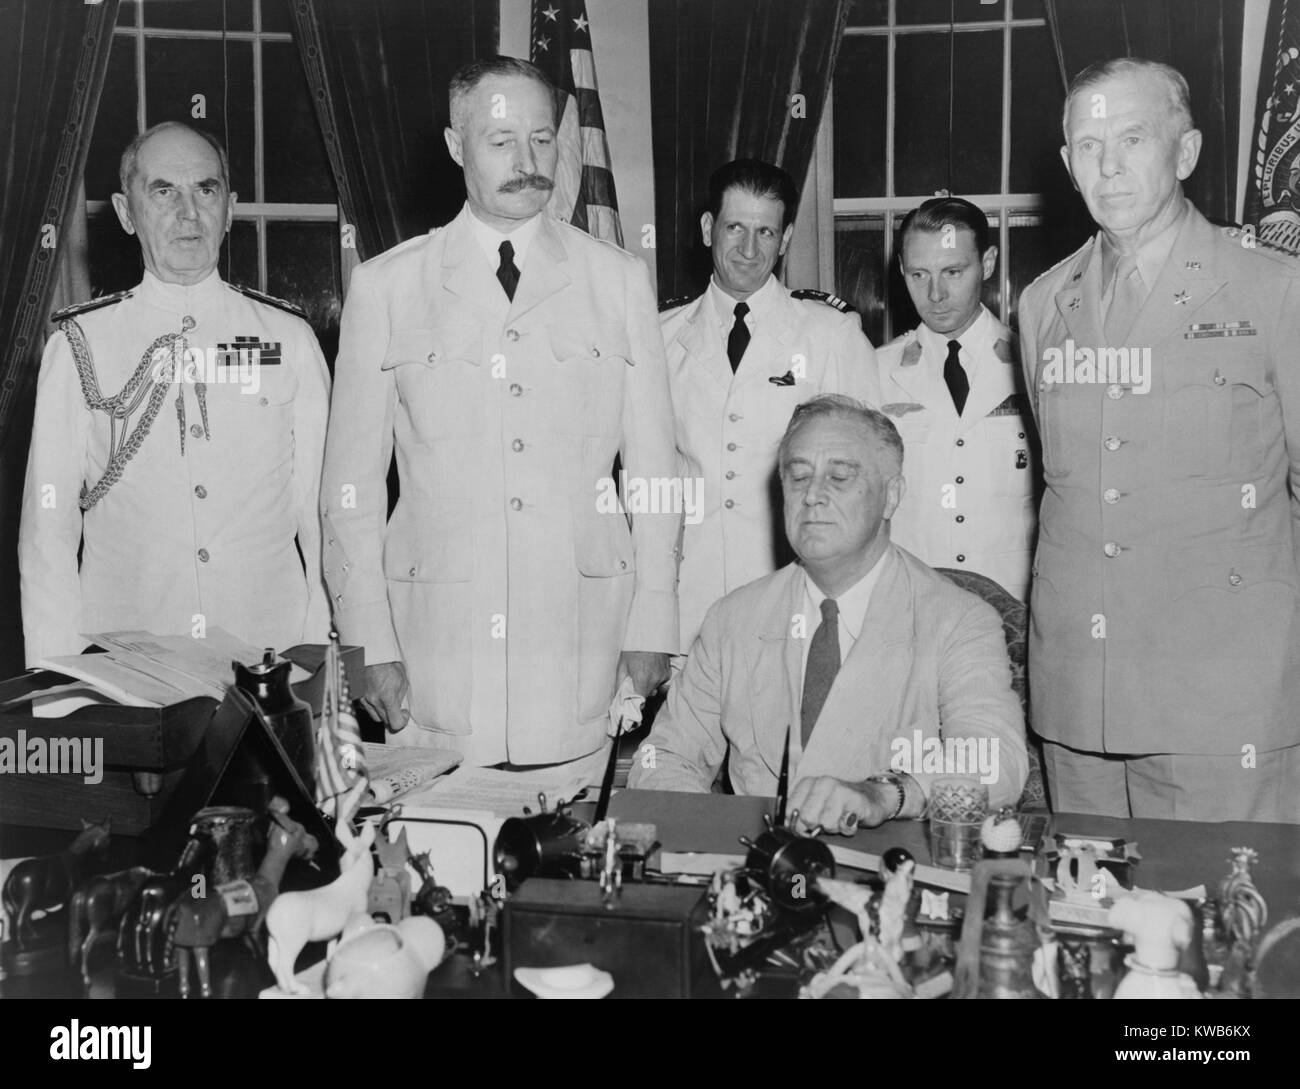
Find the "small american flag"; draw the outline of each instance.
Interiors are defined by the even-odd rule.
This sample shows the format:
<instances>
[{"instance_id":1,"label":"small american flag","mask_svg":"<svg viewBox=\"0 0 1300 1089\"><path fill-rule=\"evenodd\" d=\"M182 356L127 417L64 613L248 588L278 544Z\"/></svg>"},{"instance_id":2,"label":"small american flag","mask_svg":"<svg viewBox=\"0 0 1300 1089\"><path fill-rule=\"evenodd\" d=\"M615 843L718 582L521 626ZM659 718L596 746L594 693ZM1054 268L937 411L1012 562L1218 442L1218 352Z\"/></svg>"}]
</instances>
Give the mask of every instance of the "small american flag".
<instances>
[{"instance_id":1,"label":"small american flag","mask_svg":"<svg viewBox=\"0 0 1300 1089\"><path fill-rule=\"evenodd\" d=\"M558 89L557 115L561 118L558 135L559 157L551 206L552 213L596 237L622 245L622 232L597 81L585 0L532 0L531 61L546 73Z\"/></svg>"},{"instance_id":2,"label":"small american flag","mask_svg":"<svg viewBox=\"0 0 1300 1089\"><path fill-rule=\"evenodd\" d=\"M368 775L358 721L352 713L345 671L339 653L338 636L332 632L326 658L324 696L316 747L316 801L319 806L329 812L338 805L338 799Z\"/></svg>"}]
</instances>

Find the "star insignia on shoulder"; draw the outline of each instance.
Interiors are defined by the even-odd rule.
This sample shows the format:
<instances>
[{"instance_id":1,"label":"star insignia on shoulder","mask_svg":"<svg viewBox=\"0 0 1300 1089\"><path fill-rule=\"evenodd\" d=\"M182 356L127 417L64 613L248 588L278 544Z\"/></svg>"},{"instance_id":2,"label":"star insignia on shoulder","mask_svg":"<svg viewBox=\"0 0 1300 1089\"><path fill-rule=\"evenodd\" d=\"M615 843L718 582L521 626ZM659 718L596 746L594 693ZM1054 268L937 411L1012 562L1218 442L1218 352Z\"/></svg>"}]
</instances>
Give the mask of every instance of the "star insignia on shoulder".
<instances>
[{"instance_id":1,"label":"star insignia on shoulder","mask_svg":"<svg viewBox=\"0 0 1300 1089\"><path fill-rule=\"evenodd\" d=\"M1174 297L1174 301L1175 305L1185 305L1189 300L1189 295L1187 291L1179 291Z\"/></svg>"},{"instance_id":2,"label":"star insignia on shoulder","mask_svg":"<svg viewBox=\"0 0 1300 1089\"><path fill-rule=\"evenodd\" d=\"M1077 311L1081 304L1081 299L1077 296L1069 300L1068 306L1071 311Z\"/></svg>"}]
</instances>

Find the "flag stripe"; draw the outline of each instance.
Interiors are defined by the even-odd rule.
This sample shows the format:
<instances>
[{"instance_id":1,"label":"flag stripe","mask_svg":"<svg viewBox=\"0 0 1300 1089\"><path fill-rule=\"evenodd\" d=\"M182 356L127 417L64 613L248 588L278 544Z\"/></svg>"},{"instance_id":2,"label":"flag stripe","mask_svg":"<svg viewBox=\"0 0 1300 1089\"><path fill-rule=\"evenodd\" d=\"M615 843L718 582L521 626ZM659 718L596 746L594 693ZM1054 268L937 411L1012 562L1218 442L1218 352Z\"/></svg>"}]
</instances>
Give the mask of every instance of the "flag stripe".
<instances>
[{"instance_id":1,"label":"flag stripe","mask_svg":"<svg viewBox=\"0 0 1300 1089\"><path fill-rule=\"evenodd\" d=\"M582 149L582 162L586 165L609 169L609 162L608 149L605 130L598 128L584 127L580 129Z\"/></svg>"}]
</instances>

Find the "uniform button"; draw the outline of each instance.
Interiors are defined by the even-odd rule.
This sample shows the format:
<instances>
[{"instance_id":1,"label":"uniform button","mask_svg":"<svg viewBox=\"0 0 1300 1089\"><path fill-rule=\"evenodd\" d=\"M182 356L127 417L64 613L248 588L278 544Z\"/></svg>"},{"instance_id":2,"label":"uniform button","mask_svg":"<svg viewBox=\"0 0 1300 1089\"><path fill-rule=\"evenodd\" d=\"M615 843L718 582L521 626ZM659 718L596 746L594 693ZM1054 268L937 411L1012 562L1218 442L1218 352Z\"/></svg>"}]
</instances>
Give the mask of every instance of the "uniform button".
<instances>
[{"instance_id":1,"label":"uniform button","mask_svg":"<svg viewBox=\"0 0 1300 1089\"><path fill-rule=\"evenodd\" d=\"M725 475L725 479L730 480L734 479L736 475L735 470L728 470Z\"/></svg>"},{"instance_id":2,"label":"uniform button","mask_svg":"<svg viewBox=\"0 0 1300 1089\"><path fill-rule=\"evenodd\" d=\"M192 435L196 438L202 437L204 433L202 426L196 423L192 425L190 430Z\"/></svg>"},{"instance_id":3,"label":"uniform button","mask_svg":"<svg viewBox=\"0 0 1300 1089\"><path fill-rule=\"evenodd\" d=\"M1118 400L1122 398L1124 394L1124 390L1123 387L1117 384L1113 384L1108 387L1107 394L1108 397L1113 400Z\"/></svg>"},{"instance_id":4,"label":"uniform button","mask_svg":"<svg viewBox=\"0 0 1300 1089\"><path fill-rule=\"evenodd\" d=\"M521 396L523 391L522 386L517 383L513 383L509 388L510 394L515 397Z\"/></svg>"},{"instance_id":5,"label":"uniform button","mask_svg":"<svg viewBox=\"0 0 1300 1089\"><path fill-rule=\"evenodd\" d=\"M1228 578L1229 583L1234 587L1240 585L1243 577L1236 573L1231 573Z\"/></svg>"},{"instance_id":6,"label":"uniform button","mask_svg":"<svg viewBox=\"0 0 1300 1089\"><path fill-rule=\"evenodd\" d=\"M517 329L508 329L505 334L507 339L512 342L517 342L521 336Z\"/></svg>"},{"instance_id":7,"label":"uniform button","mask_svg":"<svg viewBox=\"0 0 1300 1089\"><path fill-rule=\"evenodd\" d=\"M626 570L627 566L627 562L624 560L620 560L620 569Z\"/></svg>"},{"instance_id":8,"label":"uniform button","mask_svg":"<svg viewBox=\"0 0 1300 1089\"><path fill-rule=\"evenodd\" d=\"M956 516L955 521L960 524L965 522L965 516L960 514Z\"/></svg>"},{"instance_id":9,"label":"uniform button","mask_svg":"<svg viewBox=\"0 0 1300 1089\"><path fill-rule=\"evenodd\" d=\"M1114 505L1120 500L1120 492L1114 488L1109 488L1103 494L1103 499L1108 504Z\"/></svg>"},{"instance_id":10,"label":"uniform button","mask_svg":"<svg viewBox=\"0 0 1300 1089\"><path fill-rule=\"evenodd\" d=\"M963 447L965 444L964 439L958 438L956 441L956 445L959 447Z\"/></svg>"},{"instance_id":11,"label":"uniform button","mask_svg":"<svg viewBox=\"0 0 1300 1089\"><path fill-rule=\"evenodd\" d=\"M730 422L739 422L742 418L742 416L736 413L730 413L728 419L729 417Z\"/></svg>"},{"instance_id":12,"label":"uniform button","mask_svg":"<svg viewBox=\"0 0 1300 1089\"><path fill-rule=\"evenodd\" d=\"M965 554L958 554L956 557L956 561L963 564L966 560Z\"/></svg>"},{"instance_id":13,"label":"uniform button","mask_svg":"<svg viewBox=\"0 0 1300 1089\"><path fill-rule=\"evenodd\" d=\"M601 353L597 346L593 345L591 348L591 353L593 357L598 358L600 357Z\"/></svg>"},{"instance_id":14,"label":"uniform button","mask_svg":"<svg viewBox=\"0 0 1300 1089\"><path fill-rule=\"evenodd\" d=\"M522 509L522 500L516 497L510 500L510 506L513 510L518 511Z\"/></svg>"},{"instance_id":15,"label":"uniform button","mask_svg":"<svg viewBox=\"0 0 1300 1089\"><path fill-rule=\"evenodd\" d=\"M1114 436L1109 436L1104 441L1104 445L1107 450L1111 452L1114 452L1118 450L1122 444L1122 440Z\"/></svg>"},{"instance_id":16,"label":"uniform button","mask_svg":"<svg viewBox=\"0 0 1300 1089\"><path fill-rule=\"evenodd\" d=\"M1216 386L1222 386L1226 384L1226 379L1220 372L1216 370L1213 381Z\"/></svg>"},{"instance_id":17,"label":"uniform button","mask_svg":"<svg viewBox=\"0 0 1300 1089\"><path fill-rule=\"evenodd\" d=\"M200 548L197 553L198 558L200 561L205 563L209 561L210 555L208 550Z\"/></svg>"},{"instance_id":18,"label":"uniform button","mask_svg":"<svg viewBox=\"0 0 1300 1089\"><path fill-rule=\"evenodd\" d=\"M259 405L264 407L270 403L266 397L260 397L259 400Z\"/></svg>"},{"instance_id":19,"label":"uniform button","mask_svg":"<svg viewBox=\"0 0 1300 1089\"><path fill-rule=\"evenodd\" d=\"M732 443L728 443L727 448L728 451L733 452L737 449L737 445L733 442Z\"/></svg>"},{"instance_id":20,"label":"uniform button","mask_svg":"<svg viewBox=\"0 0 1300 1089\"><path fill-rule=\"evenodd\" d=\"M194 493L199 499L203 499L207 497L207 492L205 486L199 485L194 488Z\"/></svg>"},{"instance_id":21,"label":"uniform button","mask_svg":"<svg viewBox=\"0 0 1300 1089\"><path fill-rule=\"evenodd\" d=\"M417 566L412 566L409 570L409 577L415 577L417 573Z\"/></svg>"},{"instance_id":22,"label":"uniform button","mask_svg":"<svg viewBox=\"0 0 1300 1089\"><path fill-rule=\"evenodd\" d=\"M431 364L435 362L436 358L436 352L431 351L427 357L427 362Z\"/></svg>"},{"instance_id":23,"label":"uniform button","mask_svg":"<svg viewBox=\"0 0 1300 1089\"><path fill-rule=\"evenodd\" d=\"M724 506L728 509L732 509L735 505L734 500L729 499L725 501Z\"/></svg>"},{"instance_id":24,"label":"uniform button","mask_svg":"<svg viewBox=\"0 0 1300 1089\"><path fill-rule=\"evenodd\" d=\"M522 452L524 448L524 444L522 440L517 438L511 443L512 449L516 452Z\"/></svg>"},{"instance_id":25,"label":"uniform button","mask_svg":"<svg viewBox=\"0 0 1300 1089\"><path fill-rule=\"evenodd\" d=\"M1109 558L1117 558L1122 551L1121 546L1114 542L1107 542L1103 548L1104 554Z\"/></svg>"},{"instance_id":26,"label":"uniform button","mask_svg":"<svg viewBox=\"0 0 1300 1089\"><path fill-rule=\"evenodd\" d=\"M341 604L343 601L343 595L339 593L336 597L336 601Z\"/></svg>"},{"instance_id":27,"label":"uniform button","mask_svg":"<svg viewBox=\"0 0 1300 1089\"><path fill-rule=\"evenodd\" d=\"M1019 434L1018 432L1018 437L1020 440L1024 440L1026 438L1026 434L1024 432L1020 432Z\"/></svg>"},{"instance_id":28,"label":"uniform button","mask_svg":"<svg viewBox=\"0 0 1300 1089\"><path fill-rule=\"evenodd\" d=\"M958 476L954 482L959 485L964 483L964 477Z\"/></svg>"}]
</instances>

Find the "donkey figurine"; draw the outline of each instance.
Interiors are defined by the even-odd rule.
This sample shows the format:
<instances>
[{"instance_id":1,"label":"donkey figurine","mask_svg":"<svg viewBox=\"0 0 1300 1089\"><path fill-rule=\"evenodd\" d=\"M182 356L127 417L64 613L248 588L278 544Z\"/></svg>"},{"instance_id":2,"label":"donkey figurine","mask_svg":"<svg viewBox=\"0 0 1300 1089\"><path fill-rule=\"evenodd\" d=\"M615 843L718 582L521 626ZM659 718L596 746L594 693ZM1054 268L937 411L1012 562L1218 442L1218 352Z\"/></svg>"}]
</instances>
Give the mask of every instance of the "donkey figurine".
<instances>
[{"instance_id":1,"label":"donkey figurine","mask_svg":"<svg viewBox=\"0 0 1300 1089\"><path fill-rule=\"evenodd\" d=\"M189 968L192 959L197 973L200 996L211 998L209 950L219 939L242 935L256 955L262 954L255 940L268 910L278 895L281 881L290 859L311 857L319 847L316 840L301 824L288 817L288 804L277 797L268 812L271 823L266 854L252 882L237 881L219 886L213 895L195 896L193 889L181 896L174 906L171 929L171 940L176 950L179 973L178 986L182 998L188 998L191 990Z\"/></svg>"},{"instance_id":2,"label":"donkey figurine","mask_svg":"<svg viewBox=\"0 0 1300 1089\"><path fill-rule=\"evenodd\" d=\"M137 866L117 872L93 877L77 888L69 903L69 924L68 943L69 963L76 965L80 957L80 969L84 985L88 987L91 983L88 967L91 950L104 937L115 936L117 923L146 879L154 875L154 871L144 866Z\"/></svg>"},{"instance_id":3,"label":"donkey figurine","mask_svg":"<svg viewBox=\"0 0 1300 1089\"><path fill-rule=\"evenodd\" d=\"M99 824L82 821L82 830L65 850L56 855L30 859L15 866L4 883L2 895L4 909L12 921L15 941L18 949L27 949L37 938L31 917L35 910L51 911L64 905L89 872L90 858L104 855L110 842L111 818Z\"/></svg>"}]
</instances>

